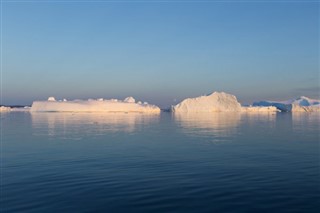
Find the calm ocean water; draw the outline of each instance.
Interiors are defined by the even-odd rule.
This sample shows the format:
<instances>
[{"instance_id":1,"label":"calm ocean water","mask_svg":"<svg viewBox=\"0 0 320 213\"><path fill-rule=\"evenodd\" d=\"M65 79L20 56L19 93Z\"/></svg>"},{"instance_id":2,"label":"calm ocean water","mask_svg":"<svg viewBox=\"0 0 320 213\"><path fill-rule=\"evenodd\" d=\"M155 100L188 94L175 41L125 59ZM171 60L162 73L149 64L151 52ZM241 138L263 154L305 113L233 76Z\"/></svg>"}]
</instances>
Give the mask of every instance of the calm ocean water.
<instances>
[{"instance_id":1,"label":"calm ocean water","mask_svg":"<svg viewBox=\"0 0 320 213\"><path fill-rule=\"evenodd\" d=\"M320 208L320 167L319 130L320 114L295 114L285 113L255 114L241 114L226 113L174 115L165 112L160 115L124 114L38 113L12 112L1 114L2 159L1 182L1 212L318 212Z\"/></svg>"}]
</instances>

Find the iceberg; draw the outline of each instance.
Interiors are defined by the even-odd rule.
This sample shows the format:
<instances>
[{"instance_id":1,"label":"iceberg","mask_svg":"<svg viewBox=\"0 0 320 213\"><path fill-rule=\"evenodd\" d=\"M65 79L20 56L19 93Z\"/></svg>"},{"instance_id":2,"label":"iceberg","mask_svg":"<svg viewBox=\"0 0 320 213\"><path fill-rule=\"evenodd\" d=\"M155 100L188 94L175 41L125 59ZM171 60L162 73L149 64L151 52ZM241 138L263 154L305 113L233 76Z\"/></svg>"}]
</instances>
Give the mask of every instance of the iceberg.
<instances>
[{"instance_id":1,"label":"iceberg","mask_svg":"<svg viewBox=\"0 0 320 213\"><path fill-rule=\"evenodd\" d=\"M55 101L57 100L53 97L49 97L48 100L49 101Z\"/></svg>"},{"instance_id":2,"label":"iceberg","mask_svg":"<svg viewBox=\"0 0 320 213\"><path fill-rule=\"evenodd\" d=\"M0 112L7 112L11 111L11 108L9 107L1 106L0 108Z\"/></svg>"},{"instance_id":3,"label":"iceberg","mask_svg":"<svg viewBox=\"0 0 320 213\"><path fill-rule=\"evenodd\" d=\"M124 102L131 103L135 103L135 99L132 97L128 97L124 99Z\"/></svg>"},{"instance_id":4,"label":"iceberg","mask_svg":"<svg viewBox=\"0 0 320 213\"><path fill-rule=\"evenodd\" d=\"M184 100L180 103L176 105L171 108L173 112L241 112L241 105L237 100L237 98L233 95L222 92L213 92L211 94L194 98L188 98Z\"/></svg>"},{"instance_id":5,"label":"iceberg","mask_svg":"<svg viewBox=\"0 0 320 213\"><path fill-rule=\"evenodd\" d=\"M257 112L279 112L281 111L274 106L246 106L248 107L244 106L242 108L242 112L254 113Z\"/></svg>"},{"instance_id":6,"label":"iceberg","mask_svg":"<svg viewBox=\"0 0 320 213\"><path fill-rule=\"evenodd\" d=\"M65 100L61 101L56 101L55 97L49 97L47 101L34 101L31 107L30 111L33 112L130 112L153 113L160 113L160 108L154 105L146 104L136 103L134 97L129 97L122 101L122 100L113 99L109 100L105 100L101 98L96 100L92 99L87 100L77 100L69 101Z\"/></svg>"},{"instance_id":7,"label":"iceberg","mask_svg":"<svg viewBox=\"0 0 320 213\"><path fill-rule=\"evenodd\" d=\"M31 108L32 107L27 106L23 106L25 107L12 107L10 111L13 112L29 112Z\"/></svg>"},{"instance_id":8,"label":"iceberg","mask_svg":"<svg viewBox=\"0 0 320 213\"><path fill-rule=\"evenodd\" d=\"M316 99L312 99L304 96L301 96L301 97L294 99L283 101L263 101L255 102L254 101L253 106L259 106L268 107L272 106L277 108L279 110L285 112L320 112L320 100Z\"/></svg>"}]
</instances>

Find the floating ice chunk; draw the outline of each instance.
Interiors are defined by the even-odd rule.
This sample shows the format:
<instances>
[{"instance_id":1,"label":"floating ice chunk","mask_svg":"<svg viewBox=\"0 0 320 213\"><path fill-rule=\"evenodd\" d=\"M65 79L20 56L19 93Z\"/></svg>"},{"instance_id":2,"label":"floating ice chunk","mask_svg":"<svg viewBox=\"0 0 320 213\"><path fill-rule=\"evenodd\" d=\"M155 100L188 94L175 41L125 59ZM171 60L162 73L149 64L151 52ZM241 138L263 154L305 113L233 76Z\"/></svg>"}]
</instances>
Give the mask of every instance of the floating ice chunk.
<instances>
[{"instance_id":1,"label":"floating ice chunk","mask_svg":"<svg viewBox=\"0 0 320 213\"><path fill-rule=\"evenodd\" d=\"M49 96L48 101L56 101L55 97L50 97Z\"/></svg>"},{"instance_id":2,"label":"floating ice chunk","mask_svg":"<svg viewBox=\"0 0 320 213\"><path fill-rule=\"evenodd\" d=\"M277 107L272 106L250 106L246 107L242 107L242 112L278 112L281 111L276 108Z\"/></svg>"},{"instance_id":3,"label":"floating ice chunk","mask_svg":"<svg viewBox=\"0 0 320 213\"><path fill-rule=\"evenodd\" d=\"M0 108L0 112L7 112L11 111L11 108L9 107L1 106Z\"/></svg>"},{"instance_id":4,"label":"floating ice chunk","mask_svg":"<svg viewBox=\"0 0 320 213\"><path fill-rule=\"evenodd\" d=\"M15 107L11 108L11 110L9 111L16 112L29 112L31 108L29 106L25 106L23 107Z\"/></svg>"},{"instance_id":5,"label":"floating ice chunk","mask_svg":"<svg viewBox=\"0 0 320 213\"><path fill-rule=\"evenodd\" d=\"M135 103L135 99L132 97L128 97L124 99L124 102L131 103Z\"/></svg>"},{"instance_id":6,"label":"floating ice chunk","mask_svg":"<svg viewBox=\"0 0 320 213\"><path fill-rule=\"evenodd\" d=\"M0 112L28 112L30 109L31 108L27 106L23 107L11 107L1 106L0 108Z\"/></svg>"},{"instance_id":7,"label":"floating ice chunk","mask_svg":"<svg viewBox=\"0 0 320 213\"><path fill-rule=\"evenodd\" d=\"M100 98L96 100L100 101L103 101L105 99L102 98Z\"/></svg>"}]
</instances>

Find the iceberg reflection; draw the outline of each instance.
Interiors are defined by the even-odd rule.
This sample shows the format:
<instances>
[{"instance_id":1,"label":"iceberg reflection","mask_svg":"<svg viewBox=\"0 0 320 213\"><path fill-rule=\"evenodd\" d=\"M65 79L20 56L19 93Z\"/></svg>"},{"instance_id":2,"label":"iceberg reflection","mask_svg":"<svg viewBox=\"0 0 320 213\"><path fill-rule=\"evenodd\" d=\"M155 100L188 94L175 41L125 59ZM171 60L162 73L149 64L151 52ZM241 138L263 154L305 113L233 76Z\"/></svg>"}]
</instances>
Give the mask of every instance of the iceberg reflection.
<instances>
[{"instance_id":1,"label":"iceberg reflection","mask_svg":"<svg viewBox=\"0 0 320 213\"><path fill-rule=\"evenodd\" d=\"M173 114L175 122L179 125L181 125L183 132L197 136L218 136L214 138L219 140L219 137L223 137L228 136L237 132L237 127L240 122L241 114L236 112L235 113L231 112L226 112L204 113L177 113L177 112Z\"/></svg>"},{"instance_id":2,"label":"iceberg reflection","mask_svg":"<svg viewBox=\"0 0 320 213\"><path fill-rule=\"evenodd\" d=\"M281 117L279 120L278 114L282 114L281 113L275 112L265 112L259 111L261 112L243 112L241 113L241 117L242 127L246 127L242 130L246 132L245 134L248 135L256 134L257 135L261 135L265 134L266 129L274 131L277 129L281 129L283 125L282 123L281 125Z\"/></svg>"},{"instance_id":3,"label":"iceberg reflection","mask_svg":"<svg viewBox=\"0 0 320 213\"><path fill-rule=\"evenodd\" d=\"M313 130L320 130L320 112L308 112L310 113L302 112L293 112L292 115L292 126L294 131L303 131L307 132Z\"/></svg>"},{"instance_id":4,"label":"iceberg reflection","mask_svg":"<svg viewBox=\"0 0 320 213\"><path fill-rule=\"evenodd\" d=\"M266 124L267 123L271 125L274 125L276 121L277 116L277 112L273 112L263 111L257 112L251 111L253 112L242 112L241 114L241 118L242 120L246 120L248 123L252 123L256 124L257 120L259 123L263 123L262 122Z\"/></svg>"},{"instance_id":5,"label":"iceberg reflection","mask_svg":"<svg viewBox=\"0 0 320 213\"><path fill-rule=\"evenodd\" d=\"M31 113L32 123L34 134L38 135L59 136L67 138L80 139L84 136L105 135L103 134L120 132L131 133L137 130L138 127L142 127L152 122L157 122L159 119L159 115L157 114L128 113L73 113L35 112Z\"/></svg>"}]
</instances>

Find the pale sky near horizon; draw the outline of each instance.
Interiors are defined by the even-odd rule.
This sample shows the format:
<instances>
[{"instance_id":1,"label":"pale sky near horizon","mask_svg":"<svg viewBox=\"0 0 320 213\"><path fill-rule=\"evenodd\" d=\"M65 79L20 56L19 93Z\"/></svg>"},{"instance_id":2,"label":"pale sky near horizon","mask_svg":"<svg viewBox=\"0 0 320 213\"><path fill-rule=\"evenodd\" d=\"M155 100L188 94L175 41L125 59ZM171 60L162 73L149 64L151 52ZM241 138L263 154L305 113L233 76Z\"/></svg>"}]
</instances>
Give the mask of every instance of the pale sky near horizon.
<instances>
[{"instance_id":1,"label":"pale sky near horizon","mask_svg":"<svg viewBox=\"0 0 320 213\"><path fill-rule=\"evenodd\" d=\"M187 97L193 97L217 91L225 91L236 95L241 103L250 103L255 100L275 100L292 98L303 95L319 99L319 1L286 1L278 2L270 1L214 2L178 1L172 2L164 1L148 2L144 1L134 2L127 1L115 2L96 1L92 2L49 1L45 2L33 1L2 1L2 104L7 105L19 104L24 105L31 104L33 100L45 100L49 96L54 96L59 99L115 98L122 99L128 96L164 107L173 104Z\"/></svg>"}]
</instances>

